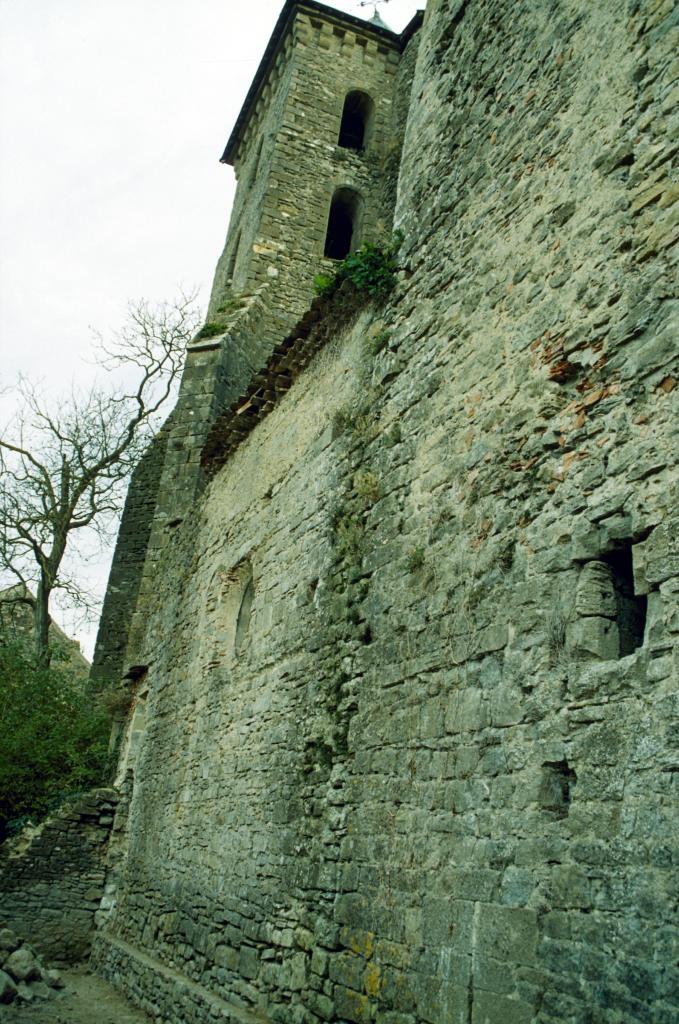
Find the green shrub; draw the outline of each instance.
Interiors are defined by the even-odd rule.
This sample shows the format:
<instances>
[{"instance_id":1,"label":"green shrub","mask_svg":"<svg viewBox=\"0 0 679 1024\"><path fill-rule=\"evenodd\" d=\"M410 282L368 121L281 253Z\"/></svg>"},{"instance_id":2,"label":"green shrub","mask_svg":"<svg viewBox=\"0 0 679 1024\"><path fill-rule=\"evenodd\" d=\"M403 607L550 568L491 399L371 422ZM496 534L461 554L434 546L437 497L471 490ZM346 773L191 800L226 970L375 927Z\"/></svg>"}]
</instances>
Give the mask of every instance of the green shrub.
<instances>
[{"instance_id":1,"label":"green shrub","mask_svg":"<svg viewBox=\"0 0 679 1024\"><path fill-rule=\"evenodd\" d=\"M335 276L324 274L319 274L314 277L313 282L315 293L319 296L324 296L332 292L334 289L336 279Z\"/></svg>"},{"instance_id":2,"label":"green shrub","mask_svg":"<svg viewBox=\"0 0 679 1024\"><path fill-rule=\"evenodd\" d=\"M360 562L363 533L362 525L359 518L349 510L340 506L334 510L331 516L331 528L336 549L340 557L352 562Z\"/></svg>"},{"instance_id":3,"label":"green shrub","mask_svg":"<svg viewBox=\"0 0 679 1024\"><path fill-rule=\"evenodd\" d=\"M406 561L406 568L408 573L415 573L423 567L425 563L425 551L423 546L417 546L409 551Z\"/></svg>"},{"instance_id":4,"label":"green shrub","mask_svg":"<svg viewBox=\"0 0 679 1024\"><path fill-rule=\"evenodd\" d=\"M402 429L399 422L395 422L391 427L387 435L387 439L391 445L398 445L403 439Z\"/></svg>"},{"instance_id":5,"label":"green shrub","mask_svg":"<svg viewBox=\"0 0 679 1024\"><path fill-rule=\"evenodd\" d=\"M372 296L384 296L390 292L396 283L396 272L395 254L391 247L383 248L365 242L360 249L346 257L342 264L339 271L344 279L350 280L359 291L365 291Z\"/></svg>"},{"instance_id":6,"label":"green shrub","mask_svg":"<svg viewBox=\"0 0 679 1024\"><path fill-rule=\"evenodd\" d=\"M380 481L377 475L370 470L364 469L360 469L354 474L353 485L356 493L368 506L373 504L381 498L382 490Z\"/></svg>"},{"instance_id":7,"label":"green shrub","mask_svg":"<svg viewBox=\"0 0 679 1024\"><path fill-rule=\"evenodd\" d=\"M376 356L388 345L391 336L389 330L381 330L370 339L368 347L371 355Z\"/></svg>"},{"instance_id":8,"label":"green shrub","mask_svg":"<svg viewBox=\"0 0 679 1024\"><path fill-rule=\"evenodd\" d=\"M398 231L387 245L378 245L366 242L356 251L348 255L336 268L333 275L327 274L318 274L314 279L314 287L317 294L323 296L332 293L341 282L347 280L351 281L358 291L363 291L374 297L385 297L393 288L396 282L396 257L403 235Z\"/></svg>"},{"instance_id":9,"label":"green shrub","mask_svg":"<svg viewBox=\"0 0 679 1024\"><path fill-rule=\"evenodd\" d=\"M203 339L210 338L225 332L225 328L223 325L213 321L209 321L204 324L197 333L195 337L197 339Z\"/></svg>"},{"instance_id":10,"label":"green shrub","mask_svg":"<svg viewBox=\"0 0 679 1024\"><path fill-rule=\"evenodd\" d=\"M86 680L58 663L48 669L34 667L24 645L0 632L0 705L3 710L3 723L0 732L0 841L29 821L36 822L58 806L64 799L105 782L110 771L108 748L111 720L101 701L93 695Z\"/></svg>"}]
</instances>

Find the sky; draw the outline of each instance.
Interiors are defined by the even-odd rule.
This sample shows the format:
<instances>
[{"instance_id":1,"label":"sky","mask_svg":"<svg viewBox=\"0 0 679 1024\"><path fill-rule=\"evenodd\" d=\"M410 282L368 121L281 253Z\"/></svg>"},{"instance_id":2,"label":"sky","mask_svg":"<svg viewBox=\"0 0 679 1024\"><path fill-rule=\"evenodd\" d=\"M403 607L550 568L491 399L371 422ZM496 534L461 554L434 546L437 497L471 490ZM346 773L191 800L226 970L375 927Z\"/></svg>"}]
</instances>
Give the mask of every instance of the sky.
<instances>
[{"instance_id":1,"label":"sky","mask_svg":"<svg viewBox=\"0 0 679 1024\"><path fill-rule=\"evenodd\" d=\"M92 360L92 329L108 334L123 322L128 302L144 298L156 303L175 296L180 288L197 291L204 311L216 263L224 242L235 185L232 169L218 162L284 0L250 0L247 4L205 0L0 0L0 388L10 389L0 397L0 425L7 422L13 411L12 387L19 372L41 383L46 397L55 401L75 383L86 387L97 372ZM112 551L90 548L80 569L91 590L103 596ZM402 31L424 0L391 0L379 4L380 15L393 30ZM97 623L82 623L78 615L56 612L57 621L79 639L87 656L91 656ZM336 0L327 5L369 19L374 9L351 0Z\"/></svg>"}]
</instances>

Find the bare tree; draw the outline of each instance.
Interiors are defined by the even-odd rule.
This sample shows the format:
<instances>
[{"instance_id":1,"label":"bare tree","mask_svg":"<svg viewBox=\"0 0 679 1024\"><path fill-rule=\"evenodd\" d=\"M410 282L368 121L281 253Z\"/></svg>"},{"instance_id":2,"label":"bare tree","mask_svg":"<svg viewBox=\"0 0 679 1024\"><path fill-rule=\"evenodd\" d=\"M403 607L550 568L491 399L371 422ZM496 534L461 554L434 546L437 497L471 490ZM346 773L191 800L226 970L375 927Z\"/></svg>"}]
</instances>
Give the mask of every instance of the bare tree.
<instances>
[{"instance_id":1,"label":"bare tree","mask_svg":"<svg viewBox=\"0 0 679 1024\"><path fill-rule=\"evenodd\" d=\"M109 345L98 339L106 370L121 369L125 380L135 379L132 386L114 390L96 386L86 392L74 391L53 411L37 388L22 378L17 386L20 411L0 434L0 573L16 582L13 599L32 605L34 613L34 655L38 664L49 665L50 599L56 590L66 591L73 603L83 602L85 596L76 576L65 569L64 557L74 534L89 529L102 538L109 536L122 506L127 478L153 435L182 366L185 349L199 323L192 295L154 308L144 301L130 306L126 324Z\"/></svg>"}]
</instances>

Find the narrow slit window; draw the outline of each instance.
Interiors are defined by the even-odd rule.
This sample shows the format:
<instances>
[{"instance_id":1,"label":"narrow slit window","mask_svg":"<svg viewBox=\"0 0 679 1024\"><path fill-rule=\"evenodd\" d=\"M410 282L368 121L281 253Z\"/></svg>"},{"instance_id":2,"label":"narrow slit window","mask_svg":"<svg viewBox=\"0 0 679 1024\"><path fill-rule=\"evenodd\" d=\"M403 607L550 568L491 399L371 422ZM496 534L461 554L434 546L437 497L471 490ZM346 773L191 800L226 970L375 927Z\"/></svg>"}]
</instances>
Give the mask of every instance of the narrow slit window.
<instances>
[{"instance_id":1,"label":"narrow slit window","mask_svg":"<svg viewBox=\"0 0 679 1024\"><path fill-rule=\"evenodd\" d=\"M235 636L235 651L237 655L241 654L245 650L250 623L253 603L255 595L254 583L251 574L246 580L237 617Z\"/></svg>"},{"instance_id":2,"label":"narrow slit window","mask_svg":"<svg viewBox=\"0 0 679 1024\"><path fill-rule=\"evenodd\" d=\"M373 102L368 94L358 91L353 91L348 93L345 99L338 141L340 147L351 149L359 151L363 150L368 142L369 132L372 122Z\"/></svg>"},{"instance_id":3,"label":"narrow slit window","mask_svg":"<svg viewBox=\"0 0 679 1024\"><path fill-rule=\"evenodd\" d=\"M343 260L357 245L361 200L359 194L350 189L339 189L333 197L329 215L324 252L325 256L334 259Z\"/></svg>"},{"instance_id":4,"label":"narrow slit window","mask_svg":"<svg viewBox=\"0 0 679 1024\"><path fill-rule=\"evenodd\" d=\"M264 140L262 136L259 141L250 177L250 188L256 182L261 160Z\"/></svg>"},{"instance_id":5,"label":"narrow slit window","mask_svg":"<svg viewBox=\"0 0 679 1024\"><path fill-rule=\"evenodd\" d=\"M227 270L227 278L232 280L234 275L240 245L241 233L239 232L235 240L234 245L229 260Z\"/></svg>"}]
</instances>

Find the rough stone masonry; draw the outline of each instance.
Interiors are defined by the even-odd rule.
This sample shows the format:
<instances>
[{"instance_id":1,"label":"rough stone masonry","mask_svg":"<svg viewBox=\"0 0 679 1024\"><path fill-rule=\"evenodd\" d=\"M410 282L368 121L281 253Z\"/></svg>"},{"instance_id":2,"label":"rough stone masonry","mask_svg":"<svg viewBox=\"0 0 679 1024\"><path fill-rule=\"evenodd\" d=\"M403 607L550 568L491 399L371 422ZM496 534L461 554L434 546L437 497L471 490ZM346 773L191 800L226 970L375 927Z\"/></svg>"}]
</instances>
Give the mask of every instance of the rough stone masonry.
<instances>
[{"instance_id":1,"label":"rough stone masonry","mask_svg":"<svg viewBox=\"0 0 679 1024\"><path fill-rule=\"evenodd\" d=\"M21 940L32 943L51 964L62 966L80 962L89 956L95 925L95 917L104 894L109 837L114 824L119 797L115 790L99 789L66 804L48 820L3 843L0 849L0 948L13 955ZM19 939L2 944L2 930L8 920ZM33 977L14 975L15 981L32 981ZM34 977L42 981L39 970Z\"/></svg>"},{"instance_id":2,"label":"rough stone masonry","mask_svg":"<svg viewBox=\"0 0 679 1024\"><path fill-rule=\"evenodd\" d=\"M623 0L618 4L562 0L430 0L425 19L402 38L311 2L287 3L231 144L239 176L238 211L217 276L213 326L191 351L178 410L133 489L100 638L98 672L126 678L136 697L120 765L130 803L127 832L117 838L105 922L95 938L94 964L163 1024L227 1021L290 1024L672 1024L678 1019L677 926L677 643L679 620L677 198L679 25L672 0ZM388 216L403 233L398 285L387 301L366 301L345 288L307 312L314 270L330 266L323 244L337 201L353 215L353 241L364 239ZM340 153L342 107L351 89L371 99L375 146ZM145 540L145 561L129 555L137 515Z\"/></svg>"}]
</instances>

